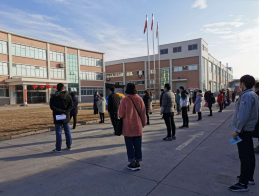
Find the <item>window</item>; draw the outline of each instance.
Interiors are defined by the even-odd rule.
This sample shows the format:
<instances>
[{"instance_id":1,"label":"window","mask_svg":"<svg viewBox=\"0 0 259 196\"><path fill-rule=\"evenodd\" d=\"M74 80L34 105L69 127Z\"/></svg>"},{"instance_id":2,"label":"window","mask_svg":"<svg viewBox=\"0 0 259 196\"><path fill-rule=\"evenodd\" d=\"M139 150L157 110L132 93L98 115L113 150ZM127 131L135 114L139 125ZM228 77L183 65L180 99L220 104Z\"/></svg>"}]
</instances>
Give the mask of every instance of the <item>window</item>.
<instances>
[{"instance_id":1,"label":"window","mask_svg":"<svg viewBox=\"0 0 259 196\"><path fill-rule=\"evenodd\" d=\"M133 76L133 72L126 72L126 76Z\"/></svg>"},{"instance_id":2,"label":"window","mask_svg":"<svg viewBox=\"0 0 259 196\"><path fill-rule=\"evenodd\" d=\"M56 79L64 79L65 77L65 73L64 69L55 68L51 68L50 71L50 77Z\"/></svg>"},{"instance_id":3,"label":"window","mask_svg":"<svg viewBox=\"0 0 259 196\"><path fill-rule=\"evenodd\" d=\"M5 41L0 40L0 53L7 54L8 49L7 42Z\"/></svg>"},{"instance_id":4,"label":"window","mask_svg":"<svg viewBox=\"0 0 259 196\"><path fill-rule=\"evenodd\" d=\"M13 75L15 76L19 76L34 77L38 77L47 78L47 69L46 67L42 67L29 65L25 65L13 63L12 66Z\"/></svg>"},{"instance_id":5,"label":"window","mask_svg":"<svg viewBox=\"0 0 259 196\"><path fill-rule=\"evenodd\" d=\"M213 73L216 74L217 74L217 66L215 65L213 65Z\"/></svg>"},{"instance_id":6,"label":"window","mask_svg":"<svg viewBox=\"0 0 259 196\"><path fill-rule=\"evenodd\" d=\"M138 91L138 95L144 95L144 91Z\"/></svg>"},{"instance_id":7,"label":"window","mask_svg":"<svg viewBox=\"0 0 259 196\"><path fill-rule=\"evenodd\" d=\"M144 75L144 71L137 71L137 75Z\"/></svg>"},{"instance_id":8,"label":"window","mask_svg":"<svg viewBox=\"0 0 259 196\"><path fill-rule=\"evenodd\" d=\"M50 61L60 62L64 62L64 53L52 51L48 52L50 53Z\"/></svg>"},{"instance_id":9,"label":"window","mask_svg":"<svg viewBox=\"0 0 259 196\"><path fill-rule=\"evenodd\" d=\"M80 65L93 66L101 67L103 66L103 62L102 59L101 59L90 57L81 56L80 59Z\"/></svg>"},{"instance_id":10,"label":"window","mask_svg":"<svg viewBox=\"0 0 259 196\"><path fill-rule=\"evenodd\" d=\"M169 83L169 72L170 74L169 68L161 68L161 73L160 71L161 75L161 87L165 87L163 86L167 83Z\"/></svg>"},{"instance_id":11,"label":"window","mask_svg":"<svg viewBox=\"0 0 259 196\"><path fill-rule=\"evenodd\" d=\"M107 74L106 76L107 78L116 77L123 77L123 73L113 73L111 74Z\"/></svg>"},{"instance_id":12,"label":"window","mask_svg":"<svg viewBox=\"0 0 259 196\"><path fill-rule=\"evenodd\" d=\"M174 67L174 72L176 72L183 71L182 67Z\"/></svg>"},{"instance_id":13,"label":"window","mask_svg":"<svg viewBox=\"0 0 259 196\"><path fill-rule=\"evenodd\" d=\"M9 97L9 87L5 85L0 85L0 97Z\"/></svg>"},{"instance_id":14,"label":"window","mask_svg":"<svg viewBox=\"0 0 259 196\"><path fill-rule=\"evenodd\" d=\"M103 88L101 87L81 87L81 95L84 96L93 96L95 92L98 92L99 94L103 93Z\"/></svg>"},{"instance_id":15,"label":"window","mask_svg":"<svg viewBox=\"0 0 259 196\"><path fill-rule=\"evenodd\" d=\"M198 65L189 65L188 68L188 70L198 70Z\"/></svg>"},{"instance_id":16,"label":"window","mask_svg":"<svg viewBox=\"0 0 259 196\"><path fill-rule=\"evenodd\" d=\"M164 54L168 54L168 49L162 49L161 51L160 49L160 54L163 55Z\"/></svg>"},{"instance_id":17,"label":"window","mask_svg":"<svg viewBox=\"0 0 259 196\"><path fill-rule=\"evenodd\" d=\"M203 45L203 51L204 51L208 52L208 48L207 47Z\"/></svg>"},{"instance_id":18,"label":"window","mask_svg":"<svg viewBox=\"0 0 259 196\"><path fill-rule=\"evenodd\" d=\"M181 52L181 47L174 47L173 49L173 53Z\"/></svg>"},{"instance_id":19,"label":"window","mask_svg":"<svg viewBox=\"0 0 259 196\"><path fill-rule=\"evenodd\" d=\"M153 69L151 69L150 72L150 74L155 74L157 72Z\"/></svg>"},{"instance_id":20,"label":"window","mask_svg":"<svg viewBox=\"0 0 259 196\"><path fill-rule=\"evenodd\" d=\"M81 80L103 80L103 73L97 72L92 72L82 71L80 72Z\"/></svg>"},{"instance_id":21,"label":"window","mask_svg":"<svg viewBox=\"0 0 259 196\"><path fill-rule=\"evenodd\" d=\"M140 85L145 84L145 83L144 79L143 81L137 81L137 84Z\"/></svg>"},{"instance_id":22,"label":"window","mask_svg":"<svg viewBox=\"0 0 259 196\"><path fill-rule=\"evenodd\" d=\"M4 62L1 62L0 60L0 75L8 75L9 74L8 69L8 63Z\"/></svg>"},{"instance_id":23,"label":"window","mask_svg":"<svg viewBox=\"0 0 259 196\"><path fill-rule=\"evenodd\" d=\"M41 49L29 46L26 46L18 44L13 43L12 46L12 54L16 56L28 57L29 58L40 59L44 60L48 59L46 58L47 54L46 56L46 51L45 49ZM0 46L1 48L1 44Z\"/></svg>"},{"instance_id":24,"label":"window","mask_svg":"<svg viewBox=\"0 0 259 196\"><path fill-rule=\"evenodd\" d=\"M197 44L191 44L193 45L188 45L188 49L189 51L192 50L197 50Z\"/></svg>"}]
</instances>

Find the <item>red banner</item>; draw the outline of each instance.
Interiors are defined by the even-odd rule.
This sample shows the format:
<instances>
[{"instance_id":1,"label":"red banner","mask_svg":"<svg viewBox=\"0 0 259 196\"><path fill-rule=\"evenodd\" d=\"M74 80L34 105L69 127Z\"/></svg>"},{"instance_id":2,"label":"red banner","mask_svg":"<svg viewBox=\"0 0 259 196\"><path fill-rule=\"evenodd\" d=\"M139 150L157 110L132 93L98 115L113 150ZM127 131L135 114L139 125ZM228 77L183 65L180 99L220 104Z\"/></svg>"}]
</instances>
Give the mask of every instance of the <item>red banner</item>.
<instances>
[{"instance_id":1,"label":"red banner","mask_svg":"<svg viewBox=\"0 0 259 196\"><path fill-rule=\"evenodd\" d=\"M25 102L26 104L27 102L27 89L24 90L25 96L24 94Z\"/></svg>"}]
</instances>

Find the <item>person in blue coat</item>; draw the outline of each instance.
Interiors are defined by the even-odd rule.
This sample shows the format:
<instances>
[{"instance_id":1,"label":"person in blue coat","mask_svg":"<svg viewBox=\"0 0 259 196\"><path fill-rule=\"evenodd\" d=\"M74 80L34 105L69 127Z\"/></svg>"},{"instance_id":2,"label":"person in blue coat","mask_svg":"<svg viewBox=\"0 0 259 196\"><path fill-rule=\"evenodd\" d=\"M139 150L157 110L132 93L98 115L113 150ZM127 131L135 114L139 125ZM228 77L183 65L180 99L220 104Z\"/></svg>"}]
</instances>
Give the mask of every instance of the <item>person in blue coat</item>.
<instances>
[{"instance_id":1,"label":"person in blue coat","mask_svg":"<svg viewBox=\"0 0 259 196\"><path fill-rule=\"evenodd\" d=\"M195 106L195 111L198 112L198 118L197 122L198 121L202 120L202 115L201 111L202 105L202 101L203 97L202 92L200 89L197 93L197 95L196 100L194 104Z\"/></svg>"},{"instance_id":2,"label":"person in blue coat","mask_svg":"<svg viewBox=\"0 0 259 196\"><path fill-rule=\"evenodd\" d=\"M99 96L98 92L95 92L94 96L94 100L92 101L94 101L93 106L94 111L94 115L97 115L98 113L98 109L97 104L99 100Z\"/></svg>"},{"instance_id":3,"label":"person in blue coat","mask_svg":"<svg viewBox=\"0 0 259 196\"><path fill-rule=\"evenodd\" d=\"M74 92L71 92L71 97L73 101L73 108L70 112L70 121L73 116L73 129L77 128L76 127L77 122L78 106L78 98L76 97Z\"/></svg>"}]
</instances>

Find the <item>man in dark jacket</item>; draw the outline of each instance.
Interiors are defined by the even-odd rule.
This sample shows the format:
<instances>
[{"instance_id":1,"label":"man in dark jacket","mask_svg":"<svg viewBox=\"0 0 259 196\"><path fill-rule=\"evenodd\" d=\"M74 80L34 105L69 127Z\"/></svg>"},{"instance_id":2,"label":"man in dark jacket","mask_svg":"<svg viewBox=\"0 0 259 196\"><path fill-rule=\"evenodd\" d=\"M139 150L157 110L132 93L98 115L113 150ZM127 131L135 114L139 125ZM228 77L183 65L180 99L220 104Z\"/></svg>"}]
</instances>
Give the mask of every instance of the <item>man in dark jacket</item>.
<instances>
[{"instance_id":1,"label":"man in dark jacket","mask_svg":"<svg viewBox=\"0 0 259 196\"><path fill-rule=\"evenodd\" d=\"M115 88L113 85L110 89L111 94L109 95L108 100L108 111L110 115L111 121L114 128L114 132L112 133L114 136L116 127L116 122L118 118L118 112L120 103L120 99L119 95L115 93Z\"/></svg>"},{"instance_id":2,"label":"man in dark jacket","mask_svg":"<svg viewBox=\"0 0 259 196\"><path fill-rule=\"evenodd\" d=\"M255 153L259 153L259 120L258 121L256 125L254 130L253 135L254 138L258 138L258 145L256 149L255 147ZM259 96L259 83L258 81L255 85L255 91L258 96ZM257 118L259 119L259 117Z\"/></svg>"},{"instance_id":3,"label":"man in dark jacket","mask_svg":"<svg viewBox=\"0 0 259 196\"><path fill-rule=\"evenodd\" d=\"M78 106L78 98L76 97L74 92L71 92L71 96L73 101L73 108L70 113L70 120L71 120L73 116L73 129L77 128L76 127L77 122Z\"/></svg>"},{"instance_id":4,"label":"man in dark jacket","mask_svg":"<svg viewBox=\"0 0 259 196\"><path fill-rule=\"evenodd\" d=\"M150 109L151 98L149 92L150 91L145 90L144 93L145 94L143 98L144 103L145 105L146 113L147 123L145 124L150 125L149 117Z\"/></svg>"},{"instance_id":5,"label":"man in dark jacket","mask_svg":"<svg viewBox=\"0 0 259 196\"><path fill-rule=\"evenodd\" d=\"M162 90L159 92L161 92L160 99L160 108L162 105L162 99L165 92L164 89L160 89ZM160 119L163 119L163 115L162 118Z\"/></svg>"},{"instance_id":6,"label":"man in dark jacket","mask_svg":"<svg viewBox=\"0 0 259 196\"><path fill-rule=\"evenodd\" d=\"M64 91L64 84L60 83L57 86L57 91L56 93L51 95L50 102L50 107L53 112L53 117L55 126L56 136L56 149L53 150L53 152L61 152L62 138L62 126L64 127L66 139L66 143L67 147L66 150L70 150L71 148L72 140L70 130L70 112L73 108L73 102L71 97L67 91Z\"/></svg>"}]
</instances>

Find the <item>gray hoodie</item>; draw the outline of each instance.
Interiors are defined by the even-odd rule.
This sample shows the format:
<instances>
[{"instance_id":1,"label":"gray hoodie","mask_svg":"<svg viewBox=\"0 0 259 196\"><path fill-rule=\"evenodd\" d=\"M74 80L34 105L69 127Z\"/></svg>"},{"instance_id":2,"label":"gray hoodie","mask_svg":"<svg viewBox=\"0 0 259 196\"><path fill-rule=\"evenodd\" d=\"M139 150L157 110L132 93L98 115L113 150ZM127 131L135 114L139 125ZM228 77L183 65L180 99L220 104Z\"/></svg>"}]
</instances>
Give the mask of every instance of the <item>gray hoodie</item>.
<instances>
[{"instance_id":1,"label":"gray hoodie","mask_svg":"<svg viewBox=\"0 0 259 196\"><path fill-rule=\"evenodd\" d=\"M236 104L235 110L232 119L231 127L234 127L239 134L242 130L245 131L253 131L258 120L259 104L259 98L257 94L251 89L248 89L240 94L239 99Z\"/></svg>"}]
</instances>

